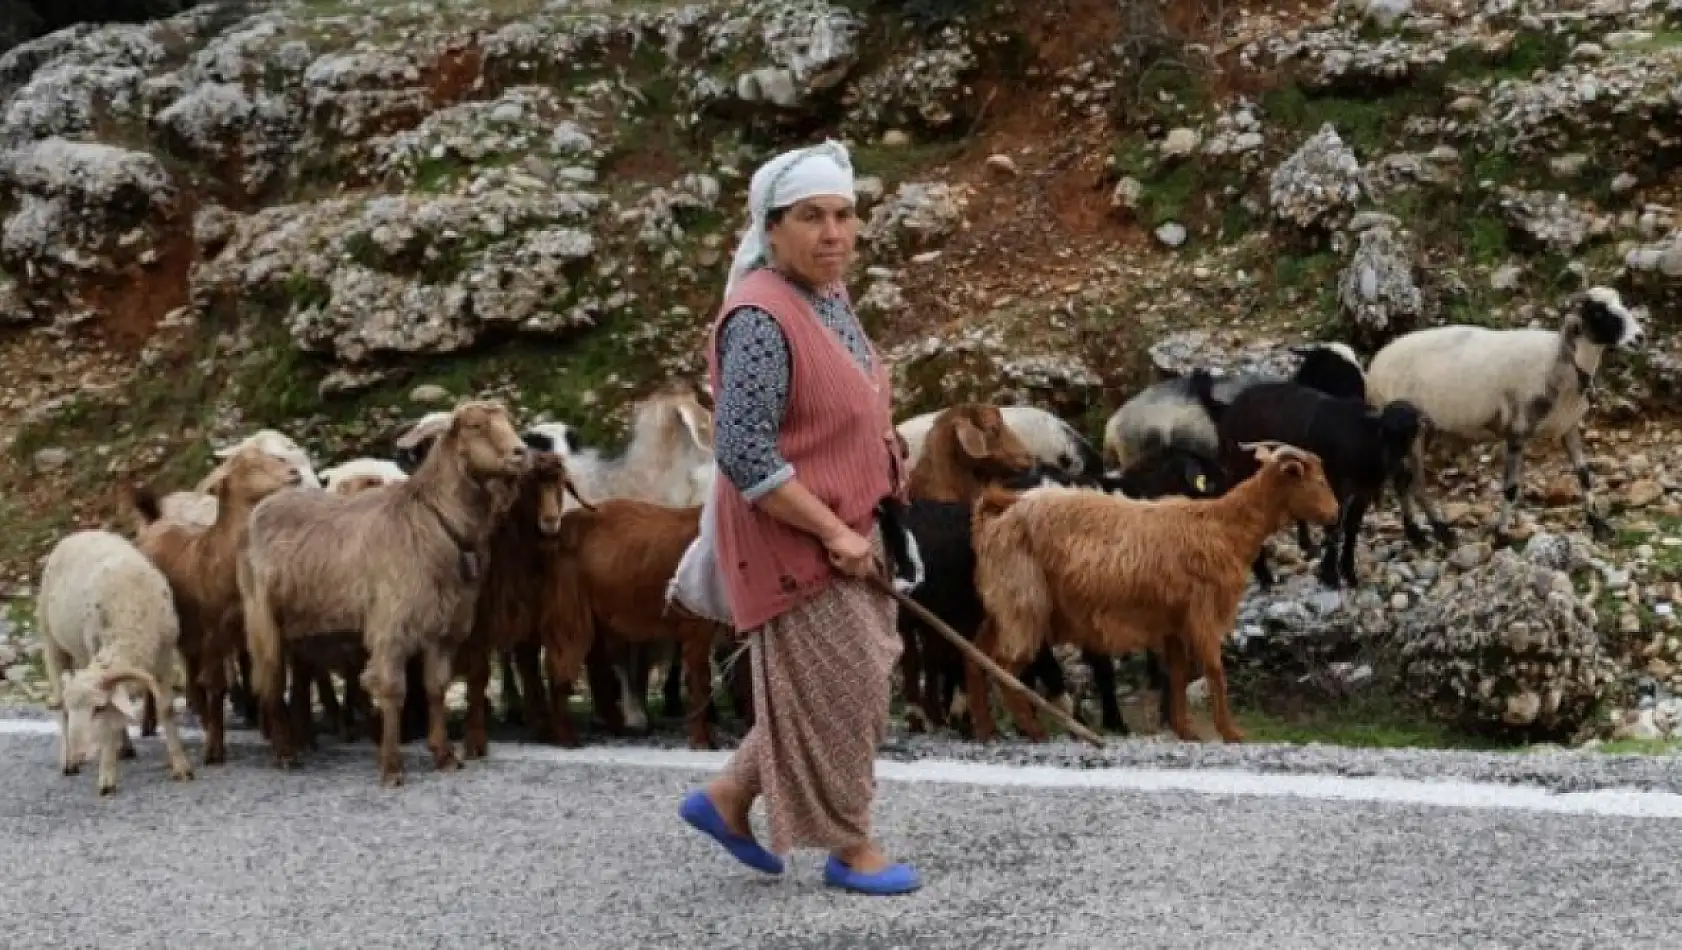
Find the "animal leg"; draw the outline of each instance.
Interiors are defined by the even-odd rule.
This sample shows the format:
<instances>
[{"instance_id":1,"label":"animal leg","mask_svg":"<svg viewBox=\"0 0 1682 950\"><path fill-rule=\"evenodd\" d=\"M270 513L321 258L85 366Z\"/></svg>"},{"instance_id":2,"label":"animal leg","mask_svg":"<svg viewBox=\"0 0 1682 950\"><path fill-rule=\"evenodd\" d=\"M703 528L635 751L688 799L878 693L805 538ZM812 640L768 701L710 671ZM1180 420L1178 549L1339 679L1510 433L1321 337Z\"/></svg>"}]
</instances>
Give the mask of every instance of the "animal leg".
<instances>
[{"instance_id":1,"label":"animal leg","mask_svg":"<svg viewBox=\"0 0 1682 950\"><path fill-rule=\"evenodd\" d=\"M898 631L902 642L902 651L899 661L901 677L901 696L905 711L908 731L915 733L925 732L929 727L926 705L924 699L923 668L920 639L915 620L906 617L900 622Z\"/></svg>"},{"instance_id":2,"label":"animal leg","mask_svg":"<svg viewBox=\"0 0 1682 950\"><path fill-rule=\"evenodd\" d=\"M1341 526L1343 537L1343 547L1339 568L1344 581L1352 588L1359 584L1355 563L1356 548L1360 529L1367 509L1372 499L1366 492L1356 492L1351 495L1342 513Z\"/></svg>"},{"instance_id":3,"label":"animal leg","mask_svg":"<svg viewBox=\"0 0 1682 950\"><path fill-rule=\"evenodd\" d=\"M1252 573L1257 583L1262 590L1270 590L1275 582L1267 561L1267 552L1264 544L1252 564Z\"/></svg>"},{"instance_id":4,"label":"animal leg","mask_svg":"<svg viewBox=\"0 0 1682 950\"><path fill-rule=\"evenodd\" d=\"M687 722L686 732L689 746L696 749L713 749L717 747L711 727L705 717L711 694L712 666L711 662L712 630L708 627L683 636L682 656L685 679L684 688L688 695Z\"/></svg>"},{"instance_id":5,"label":"animal leg","mask_svg":"<svg viewBox=\"0 0 1682 950\"><path fill-rule=\"evenodd\" d=\"M1243 741L1243 734L1232 721L1230 711L1219 638L1201 638L1199 656L1207 684L1212 707L1212 716L1216 730L1225 741L1234 743Z\"/></svg>"},{"instance_id":6,"label":"animal leg","mask_svg":"<svg viewBox=\"0 0 1682 950\"><path fill-rule=\"evenodd\" d=\"M159 715L164 735L167 755L172 779L178 781L190 780L194 778L194 771L186 754L181 740L176 713L173 702L174 693L172 683L160 682L158 691L160 711Z\"/></svg>"},{"instance_id":7,"label":"animal leg","mask_svg":"<svg viewBox=\"0 0 1682 950\"><path fill-rule=\"evenodd\" d=\"M121 753L121 744L107 736L101 745L97 785L99 795L108 795L116 792L118 760ZM127 731L125 725L123 742L127 741Z\"/></svg>"},{"instance_id":8,"label":"animal leg","mask_svg":"<svg viewBox=\"0 0 1682 950\"><path fill-rule=\"evenodd\" d=\"M381 785L385 787L400 787L404 781L404 771L400 748L403 711L407 681L404 661L384 649L370 656L361 677L364 688L377 703L379 708L381 729L378 756ZM384 637L377 639L370 637L373 642L384 642L390 638Z\"/></svg>"},{"instance_id":9,"label":"animal leg","mask_svg":"<svg viewBox=\"0 0 1682 950\"><path fill-rule=\"evenodd\" d=\"M445 695L451 681L450 654L440 647L429 645L423 649L424 670L428 718L427 745L433 756L436 769L440 771L452 771L460 768L460 763L446 733Z\"/></svg>"},{"instance_id":10,"label":"animal leg","mask_svg":"<svg viewBox=\"0 0 1682 950\"><path fill-rule=\"evenodd\" d=\"M236 660L241 686L238 696L239 710L249 726L256 726L259 718L259 707L254 685L252 656L246 647L242 646L237 651Z\"/></svg>"},{"instance_id":11,"label":"animal leg","mask_svg":"<svg viewBox=\"0 0 1682 950\"><path fill-rule=\"evenodd\" d=\"M323 716L334 730L340 729L341 718L344 713L338 698L330 669L326 667L319 667L316 673L313 685L323 710Z\"/></svg>"},{"instance_id":12,"label":"animal leg","mask_svg":"<svg viewBox=\"0 0 1682 950\"><path fill-rule=\"evenodd\" d=\"M682 695L683 672L682 667L683 644L674 641L670 646L663 686L663 711L665 716L674 717L683 714Z\"/></svg>"},{"instance_id":13,"label":"animal leg","mask_svg":"<svg viewBox=\"0 0 1682 950\"><path fill-rule=\"evenodd\" d=\"M158 711L154 697L149 691L143 699L143 714L141 726L141 736L150 737L156 734L158 722Z\"/></svg>"},{"instance_id":14,"label":"animal leg","mask_svg":"<svg viewBox=\"0 0 1682 950\"><path fill-rule=\"evenodd\" d=\"M514 650L504 649L498 651L498 658L504 710L503 721L509 725L524 725L526 703L521 693L522 683L518 683L514 661Z\"/></svg>"},{"instance_id":15,"label":"animal leg","mask_svg":"<svg viewBox=\"0 0 1682 950\"><path fill-rule=\"evenodd\" d=\"M1116 691L1116 678L1114 661L1110 656L1083 649L1083 656L1092 671L1094 689L1098 696L1101 712L1101 725L1104 730L1126 735L1128 730L1119 710Z\"/></svg>"},{"instance_id":16,"label":"animal leg","mask_svg":"<svg viewBox=\"0 0 1682 950\"><path fill-rule=\"evenodd\" d=\"M570 713L570 697L572 689L572 679L578 672L577 668L569 669L560 650L550 647L544 650L549 676L549 696L551 708L550 717L552 725L550 739L555 745L574 749L580 745L580 739Z\"/></svg>"},{"instance_id":17,"label":"animal leg","mask_svg":"<svg viewBox=\"0 0 1682 950\"><path fill-rule=\"evenodd\" d=\"M1439 544L1446 546L1453 543L1454 534L1450 526L1442 518L1434 503L1424 493L1423 481L1425 444L1430 438L1423 433L1415 441L1408 462L1393 473L1392 484L1396 494L1405 531L1410 542L1417 548L1423 549L1425 543L1423 534L1417 526L1412 511L1412 502L1417 501L1424 512Z\"/></svg>"},{"instance_id":18,"label":"animal leg","mask_svg":"<svg viewBox=\"0 0 1682 950\"><path fill-rule=\"evenodd\" d=\"M1496 534L1505 535L1509 528L1513 509L1518 498L1522 481L1524 437L1516 433L1508 435L1505 441L1505 451L1502 494L1503 498L1496 527Z\"/></svg>"},{"instance_id":19,"label":"animal leg","mask_svg":"<svg viewBox=\"0 0 1682 950\"><path fill-rule=\"evenodd\" d=\"M489 658L482 644L472 644L460 654L467 691L467 710L464 727L463 746L463 756L467 759L483 758L487 753L488 686L490 678Z\"/></svg>"},{"instance_id":20,"label":"animal leg","mask_svg":"<svg viewBox=\"0 0 1682 950\"><path fill-rule=\"evenodd\" d=\"M1182 741L1198 741L1198 737L1188 721L1186 691L1188 683L1186 651L1176 637L1165 640L1163 653L1168 667L1168 685L1167 724Z\"/></svg>"},{"instance_id":21,"label":"animal leg","mask_svg":"<svg viewBox=\"0 0 1682 950\"><path fill-rule=\"evenodd\" d=\"M1307 522L1298 520L1296 526L1298 544L1306 557L1312 557L1316 552L1316 548L1312 540L1310 529Z\"/></svg>"},{"instance_id":22,"label":"animal leg","mask_svg":"<svg viewBox=\"0 0 1682 950\"><path fill-rule=\"evenodd\" d=\"M612 655L613 647L606 638L599 638L591 648L585 662L585 670L593 714L608 730L618 733L626 729L619 676Z\"/></svg>"},{"instance_id":23,"label":"animal leg","mask_svg":"<svg viewBox=\"0 0 1682 950\"><path fill-rule=\"evenodd\" d=\"M423 658L414 655L405 665L405 698L401 716L402 727L400 735L405 742L426 735L429 728Z\"/></svg>"},{"instance_id":24,"label":"animal leg","mask_svg":"<svg viewBox=\"0 0 1682 950\"><path fill-rule=\"evenodd\" d=\"M522 698L522 706L530 735L540 741L553 741L553 726L541 666L541 648L535 643L523 643L514 648L513 655Z\"/></svg>"},{"instance_id":25,"label":"animal leg","mask_svg":"<svg viewBox=\"0 0 1682 950\"><path fill-rule=\"evenodd\" d=\"M996 731L992 712L988 685L981 667L966 657L963 662L965 673L965 697L971 723L971 733L975 741L984 743L993 740ZM996 638L992 621L989 617L982 624L976 639L976 646L985 652L989 650Z\"/></svg>"},{"instance_id":26,"label":"animal leg","mask_svg":"<svg viewBox=\"0 0 1682 950\"><path fill-rule=\"evenodd\" d=\"M1061 665L1048 644L1042 644L1026 671L1032 682L1025 681L1025 685L1032 685L1036 683L1042 686L1041 695L1073 715L1075 711L1073 698L1068 691L1066 677Z\"/></svg>"},{"instance_id":27,"label":"animal leg","mask_svg":"<svg viewBox=\"0 0 1682 950\"><path fill-rule=\"evenodd\" d=\"M295 740L301 748L312 751L316 750L314 720L310 692L315 676L315 666L306 660L293 656L289 661L291 681L288 697L289 713Z\"/></svg>"},{"instance_id":28,"label":"animal leg","mask_svg":"<svg viewBox=\"0 0 1682 950\"><path fill-rule=\"evenodd\" d=\"M639 692L635 685L639 680L646 685L646 677L637 675L639 669L646 673L646 658L641 644L627 643L611 665L618 682L618 706L621 720L627 731L645 735L650 727L644 708L646 700L646 689ZM688 649L685 645L684 656L688 656ZM711 691L705 690L703 695Z\"/></svg>"},{"instance_id":29,"label":"animal leg","mask_svg":"<svg viewBox=\"0 0 1682 950\"><path fill-rule=\"evenodd\" d=\"M205 765L220 764L226 761L225 722L227 699L226 665L220 657L205 656L200 672L200 683L204 692L205 716L203 721L204 739L203 761ZM283 707L287 666L283 651L272 673L274 690L272 706L264 711L270 718L270 739L278 758L282 755L281 737L284 733L286 754L288 758L293 754L291 731L283 721L286 713ZM289 767L290 762L282 761L283 767Z\"/></svg>"},{"instance_id":30,"label":"animal leg","mask_svg":"<svg viewBox=\"0 0 1682 950\"><path fill-rule=\"evenodd\" d=\"M1574 425L1563 437L1565 448L1582 492L1585 517L1595 538L1602 541L1610 539L1614 533L1606 518L1599 513L1593 490L1594 481L1592 471L1586 462L1580 428Z\"/></svg>"}]
</instances>

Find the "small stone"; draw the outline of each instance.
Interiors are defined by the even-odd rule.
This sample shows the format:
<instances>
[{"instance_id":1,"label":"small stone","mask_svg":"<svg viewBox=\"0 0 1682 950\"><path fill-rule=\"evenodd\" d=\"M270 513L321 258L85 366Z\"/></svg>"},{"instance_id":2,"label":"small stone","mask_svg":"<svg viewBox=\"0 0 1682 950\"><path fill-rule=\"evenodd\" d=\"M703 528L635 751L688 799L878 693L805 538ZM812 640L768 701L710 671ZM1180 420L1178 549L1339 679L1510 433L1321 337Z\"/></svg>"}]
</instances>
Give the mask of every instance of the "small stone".
<instances>
[{"instance_id":1,"label":"small stone","mask_svg":"<svg viewBox=\"0 0 1682 950\"><path fill-rule=\"evenodd\" d=\"M1391 609L1400 611L1408 608L1410 601L1409 596L1403 592L1394 593L1390 598L1389 603Z\"/></svg>"},{"instance_id":2,"label":"small stone","mask_svg":"<svg viewBox=\"0 0 1682 950\"><path fill-rule=\"evenodd\" d=\"M1579 152L1550 158L1549 165L1550 172L1557 177L1566 178L1576 177L1588 163L1589 157Z\"/></svg>"},{"instance_id":3,"label":"small stone","mask_svg":"<svg viewBox=\"0 0 1682 950\"><path fill-rule=\"evenodd\" d=\"M1117 184L1111 195L1111 205L1115 208L1124 207L1128 209L1136 209L1143 194L1143 186L1138 180L1132 177L1123 177Z\"/></svg>"},{"instance_id":4,"label":"small stone","mask_svg":"<svg viewBox=\"0 0 1682 950\"><path fill-rule=\"evenodd\" d=\"M48 447L35 452L33 459L35 470L39 473L45 474L60 470L67 464L70 458L70 452L66 449L59 447Z\"/></svg>"},{"instance_id":5,"label":"small stone","mask_svg":"<svg viewBox=\"0 0 1682 950\"><path fill-rule=\"evenodd\" d=\"M1188 236L1186 228L1177 222L1167 222L1155 229L1155 236L1166 246L1176 248L1184 244Z\"/></svg>"},{"instance_id":6,"label":"small stone","mask_svg":"<svg viewBox=\"0 0 1682 950\"><path fill-rule=\"evenodd\" d=\"M904 147L911 144L911 136L903 130L893 129L884 133L881 139L881 144L885 147Z\"/></svg>"},{"instance_id":7,"label":"small stone","mask_svg":"<svg viewBox=\"0 0 1682 950\"><path fill-rule=\"evenodd\" d=\"M1640 479L1630 484L1626 490L1626 500L1629 505L1635 507L1645 507L1661 499L1664 495L1664 487L1656 481L1651 479Z\"/></svg>"},{"instance_id":8,"label":"small stone","mask_svg":"<svg viewBox=\"0 0 1682 950\"><path fill-rule=\"evenodd\" d=\"M1159 148L1163 156L1174 158L1183 157L1192 153L1202 141L1201 135L1194 129L1183 127L1170 130Z\"/></svg>"},{"instance_id":9,"label":"small stone","mask_svg":"<svg viewBox=\"0 0 1682 950\"><path fill-rule=\"evenodd\" d=\"M1517 288L1522 274L1522 268L1514 264L1507 264L1495 269L1490 278L1490 286L1497 291L1511 291Z\"/></svg>"},{"instance_id":10,"label":"small stone","mask_svg":"<svg viewBox=\"0 0 1682 950\"><path fill-rule=\"evenodd\" d=\"M1544 505L1554 507L1573 504L1580 499L1580 488L1574 475L1568 474L1561 474L1550 480L1542 493L1542 500Z\"/></svg>"},{"instance_id":11,"label":"small stone","mask_svg":"<svg viewBox=\"0 0 1682 950\"><path fill-rule=\"evenodd\" d=\"M1615 193L1622 193L1630 190L1637 186L1639 179L1633 174L1626 172L1622 172L1613 178L1610 184L1610 189Z\"/></svg>"},{"instance_id":12,"label":"small stone","mask_svg":"<svg viewBox=\"0 0 1682 950\"><path fill-rule=\"evenodd\" d=\"M413 388L409 394L409 400L414 403L427 404L440 404L451 400L451 394L442 386L435 384L421 384Z\"/></svg>"},{"instance_id":13,"label":"small stone","mask_svg":"<svg viewBox=\"0 0 1682 950\"><path fill-rule=\"evenodd\" d=\"M990 155L986 162L987 166L994 171L1006 176L1015 176L1018 171L1016 164L1008 155L1000 154Z\"/></svg>"}]
</instances>

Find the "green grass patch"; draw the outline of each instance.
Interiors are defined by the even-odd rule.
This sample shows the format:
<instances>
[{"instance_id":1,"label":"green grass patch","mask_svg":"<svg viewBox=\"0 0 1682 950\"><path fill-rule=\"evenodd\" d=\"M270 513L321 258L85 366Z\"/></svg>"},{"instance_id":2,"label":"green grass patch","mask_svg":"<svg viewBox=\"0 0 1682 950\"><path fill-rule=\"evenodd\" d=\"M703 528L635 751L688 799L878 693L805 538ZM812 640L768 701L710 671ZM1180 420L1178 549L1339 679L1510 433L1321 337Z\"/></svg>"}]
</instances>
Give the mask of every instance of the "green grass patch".
<instances>
[{"instance_id":1,"label":"green grass patch","mask_svg":"<svg viewBox=\"0 0 1682 950\"><path fill-rule=\"evenodd\" d=\"M1489 739L1465 734L1435 721L1405 700L1370 691L1344 697L1308 702L1297 699L1264 700L1258 704L1235 704L1234 714L1248 741L1296 744L1318 743L1359 748L1440 748L1497 750L1518 748Z\"/></svg>"},{"instance_id":2,"label":"green grass patch","mask_svg":"<svg viewBox=\"0 0 1682 950\"><path fill-rule=\"evenodd\" d=\"M1135 178L1143 187L1134 211L1140 224L1154 228L1171 221L1178 222L1195 231L1213 229L1218 239L1233 240L1254 229L1258 224L1246 209L1241 199L1248 183L1241 171L1208 157L1197 156L1180 159L1164 159L1143 133L1132 133L1118 140L1112 153L1112 165L1119 175Z\"/></svg>"},{"instance_id":3,"label":"green grass patch","mask_svg":"<svg viewBox=\"0 0 1682 950\"><path fill-rule=\"evenodd\" d=\"M935 141L896 146L887 146L879 144L860 144L851 150L853 166L860 177L875 176L882 180L886 189L890 192L901 183L929 176L933 167L956 160L964 151L967 143L960 141Z\"/></svg>"},{"instance_id":4,"label":"green grass patch","mask_svg":"<svg viewBox=\"0 0 1682 950\"><path fill-rule=\"evenodd\" d=\"M1596 752L1609 755L1633 755L1672 756L1682 751L1682 739L1627 738L1607 741L1593 747Z\"/></svg>"}]
</instances>

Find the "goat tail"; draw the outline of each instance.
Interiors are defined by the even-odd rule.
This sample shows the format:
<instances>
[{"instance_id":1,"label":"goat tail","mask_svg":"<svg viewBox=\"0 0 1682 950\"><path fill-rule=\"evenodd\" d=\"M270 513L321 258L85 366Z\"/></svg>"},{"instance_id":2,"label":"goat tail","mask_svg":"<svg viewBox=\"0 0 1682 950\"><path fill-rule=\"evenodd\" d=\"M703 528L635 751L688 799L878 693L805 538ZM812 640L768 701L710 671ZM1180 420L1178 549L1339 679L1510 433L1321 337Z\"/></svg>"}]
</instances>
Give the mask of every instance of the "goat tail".
<instances>
[{"instance_id":1,"label":"goat tail","mask_svg":"<svg viewBox=\"0 0 1682 950\"><path fill-rule=\"evenodd\" d=\"M125 481L119 484L119 499L121 506L127 509L133 517L136 530L142 530L162 518L161 502L155 491L147 485L136 481Z\"/></svg>"},{"instance_id":2,"label":"goat tail","mask_svg":"<svg viewBox=\"0 0 1682 950\"><path fill-rule=\"evenodd\" d=\"M236 576L241 599L247 649L251 657L250 689L265 703L277 701L284 687L284 672L280 631L276 623L266 584L256 573L248 556L242 552L236 559Z\"/></svg>"}]
</instances>

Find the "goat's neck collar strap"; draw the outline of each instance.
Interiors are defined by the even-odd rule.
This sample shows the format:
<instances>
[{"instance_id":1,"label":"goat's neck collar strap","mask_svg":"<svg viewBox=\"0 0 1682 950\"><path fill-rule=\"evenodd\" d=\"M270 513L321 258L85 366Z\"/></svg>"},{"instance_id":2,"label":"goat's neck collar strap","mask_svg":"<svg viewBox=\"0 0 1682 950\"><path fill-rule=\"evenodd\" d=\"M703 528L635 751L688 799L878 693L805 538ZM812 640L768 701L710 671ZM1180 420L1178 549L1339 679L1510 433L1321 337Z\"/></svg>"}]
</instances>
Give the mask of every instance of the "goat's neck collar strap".
<instances>
[{"instance_id":1,"label":"goat's neck collar strap","mask_svg":"<svg viewBox=\"0 0 1682 950\"><path fill-rule=\"evenodd\" d=\"M422 503L434 516L440 526L456 547L463 552L472 551L472 546L449 521L441 510L428 498L421 496Z\"/></svg>"},{"instance_id":2,"label":"goat's neck collar strap","mask_svg":"<svg viewBox=\"0 0 1682 950\"><path fill-rule=\"evenodd\" d=\"M1570 360L1572 368L1575 372L1579 389L1585 396L1593 396L1596 392L1596 369L1584 369L1578 362L1577 355L1573 352Z\"/></svg>"}]
</instances>

